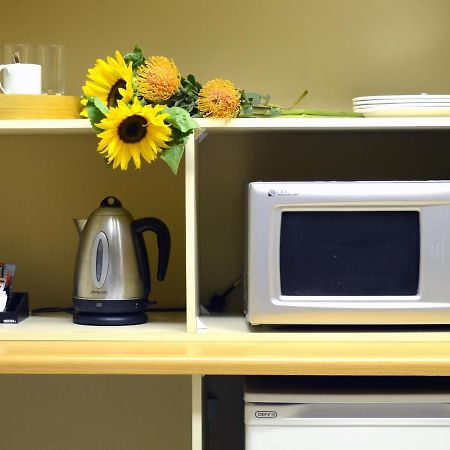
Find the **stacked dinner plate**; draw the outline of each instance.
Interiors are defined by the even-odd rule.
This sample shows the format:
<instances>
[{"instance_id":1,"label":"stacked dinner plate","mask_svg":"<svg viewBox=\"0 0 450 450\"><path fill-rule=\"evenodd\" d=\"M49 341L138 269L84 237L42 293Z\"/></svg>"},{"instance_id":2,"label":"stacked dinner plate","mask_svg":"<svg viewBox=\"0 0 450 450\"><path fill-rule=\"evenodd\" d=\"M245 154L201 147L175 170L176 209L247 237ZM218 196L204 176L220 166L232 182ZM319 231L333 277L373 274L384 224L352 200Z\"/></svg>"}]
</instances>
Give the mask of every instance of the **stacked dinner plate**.
<instances>
[{"instance_id":1,"label":"stacked dinner plate","mask_svg":"<svg viewBox=\"0 0 450 450\"><path fill-rule=\"evenodd\" d=\"M367 117L427 117L450 116L450 95L437 95L422 94L418 95L396 95L374 96L358 97L353 99L353 112L362 114Z\"/></svg>"}]
</instances>

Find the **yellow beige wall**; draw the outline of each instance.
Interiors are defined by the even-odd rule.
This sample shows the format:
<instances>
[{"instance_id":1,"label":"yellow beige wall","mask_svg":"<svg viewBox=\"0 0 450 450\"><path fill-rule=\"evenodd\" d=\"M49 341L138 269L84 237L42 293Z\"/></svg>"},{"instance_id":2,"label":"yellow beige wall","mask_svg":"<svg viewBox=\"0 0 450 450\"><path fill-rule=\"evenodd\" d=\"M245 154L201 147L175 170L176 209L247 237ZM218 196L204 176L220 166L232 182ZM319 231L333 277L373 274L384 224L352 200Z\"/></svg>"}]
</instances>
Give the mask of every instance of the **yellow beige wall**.
<instances>
[{"instance_id":1,"label":"yellow beige wall","mask_svg":"<svg viewBox=\"0 0 450 450\"><path fill-rule=\"evenodd\" d=\"M16 0L2 3L1 14L0 42L63 43L67 45L67 94L79 95L86 72L98 57L111 56L116 48L125 53L138 42L148 55L167 55L174 59L183 74L194 73L202 83L217 77L230 78L241 88L271 94L275 103L288 106L303 89L311 91L304 103L304 107L350 110L352 96L400 93L450 93L450 60L448 53L450 38L450 3L446 0L342 0L226 1L154 1L80 0L69 2ZM108 171L95 152L95 136L63 137L50 136L13 138L2 136L0 140L1 181L4 194L0 218L0 259L18 263L17 288L30 291L32 307L70 304L73 262L78 239L70 218L85 216L94 209L102 197L111 194L118 196L135 217L153 215L166 221L173 235L173 257L165 283L154 283L153 295L164 306L182 305L184 301L184 204L183 165L177 178L161 163L136 171L124 173ZM13 434L52 415L57 393L51 381L27 379L26 383L16 385L24 391L20 404L8 402L13 415L26 408L26 423L7 423ZM160 393L151 400L164 414L149 415L150 429L158 429L171 414L166 402L180 397L189 404L189 387L150 377L147 390ZM68 419L76 423L78 415L97 409L100 402L107 404L114 392L125 393L107 378L99 377L87 381L76 380L78 390L84 382L100 386L109 383L109 389L100 389L73 410L70 396L63 397ZM135 413L131 406L123 417L130 431L142 416L139 393L143 386L129 378L122 378L136 404ZM160 440L156 445L150 435L142 434L133 449L174 449ZM38 447L42 449L77 447L64 444L64 435L54 435L59 445ZM17 444L14 449L31 448L35 433L29 433L29 443ZM95 426L83 429L88 436L95 437ZM187 443L190 434L183 424L181 432ZM68 391L75 385L64 377ZM100 448L82 444L79 449ZM167 434L172 436L171 425L167 424ZM36 392L44 393L37 402ZM166 387L159 391L159 383Z\"/></svg>"},{"instance_id":2,"label":"yellow beige wall","mask_svg":"<svg viewBox=\"0 0 450 450\"><path fill-rule=\"evenodd\" d=\"M1 450L156 450L190 450L190 377L98 376L19 376L5 375L0 378L2 387L2 399L4 406L0 428L2 436Z\"/></svg>"},{"instance_id":3,"label":"yellow beige wall","mask_svg":"<svg viewBox=\"0 0 450 450\"><path fill-rule=\"evenodd\" d=\"M38 3L18 0L5 3L2 8L3 23L0 32L0 42L61 42L67 45L67 94L79 95L88 68L94 64L96 58L112 55L116 49L126 53L138 42L148 55L161 54L173 57L183 74L192 72L203 82L215 77L227 77L244 89L270 93L275 104L289 105L303 89L311 92L304 102L304 107L350 110L352 98L359 95L399 93L446 93L450 83L449 32L450 4L447 0L384 0L370 1L352 0L282 1L275 4L267 1L225 2L198 1L146 2L91 1L63 2L44 0ZM17 288L30 291L32 307L70 303L73 263L77 242L76 232L71 222L71 217L84 217L95 208L102 197L111 194L118 196L135 217L153 215L166 221L173 235L173 253L166 282L153 284L153 296L163 307L184 304L184 202L183 165L175 178L161 161L138 172L131 168L126 174L107 170L95 151L96 137L1 138L2 166L8 166L7 174L2 173L3 184L14 190L4 211L0 231L8 230L0 248L0 258L18 263ZM156 263L155 241L148 237L153 268Z\"/></svg>"},{"instance_id":4,"label":"yellow beige wall","mask_svg":"<svg viewBox=\"0 0 450 450\"><path fill-rule=\"evenodd\" d=\"M304 88L310 89L307 106L349 108L352 96L388 93L446 92L448 84L448 56L450 3L445 0L338 0L325 0L244 1L138 1L130 2L111 0L59 2L54 0L43 0L35 4L26 0L3 2L1 40L15 42L61 42L68 45L67 85L69 94L78 94L87 69L97 58L111 55L116 48L125 53L137 42L150 54L161 54L173 57L183 73L194 72L202 82L217 77L229 78L242 88L271 93L275 102L287 104Z\"/></svg>"}]
</instances>

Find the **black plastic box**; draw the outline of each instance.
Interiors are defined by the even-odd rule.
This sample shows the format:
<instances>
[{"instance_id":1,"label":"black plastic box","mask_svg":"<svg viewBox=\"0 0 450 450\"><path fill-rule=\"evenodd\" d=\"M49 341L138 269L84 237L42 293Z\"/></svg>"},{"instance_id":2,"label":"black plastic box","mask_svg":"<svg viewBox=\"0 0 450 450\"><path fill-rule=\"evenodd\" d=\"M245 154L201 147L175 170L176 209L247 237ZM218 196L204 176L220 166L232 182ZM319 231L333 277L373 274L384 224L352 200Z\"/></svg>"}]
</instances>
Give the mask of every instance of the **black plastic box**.
<instances>
[{"instance_id":1,"label":"black plastic box","mask_svg":"<svg viewBox=\"0 0 450 450\"><path fill-rule=\"evenodd\" d=\"M9 324L15 324L20 322L29 317L28 293L22 292L23 293L18 292L12 294L11 298L9 298L6 304L6 308L4 312L0 312L0 323Z\"/></svg>"}]
</instances>

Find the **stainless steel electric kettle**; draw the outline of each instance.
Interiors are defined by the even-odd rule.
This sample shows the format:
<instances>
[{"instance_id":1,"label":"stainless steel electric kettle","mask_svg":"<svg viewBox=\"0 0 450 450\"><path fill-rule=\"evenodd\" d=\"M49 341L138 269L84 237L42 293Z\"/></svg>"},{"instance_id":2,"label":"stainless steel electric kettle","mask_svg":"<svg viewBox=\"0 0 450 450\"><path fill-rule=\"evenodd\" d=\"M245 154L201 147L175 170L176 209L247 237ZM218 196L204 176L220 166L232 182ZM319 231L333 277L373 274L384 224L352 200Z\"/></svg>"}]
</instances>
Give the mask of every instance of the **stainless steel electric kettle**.
<instances>
[{"instance_id":1,"label":"stainless steel electric kettle","mask_svg":"<svg viewBox=\"0 0 450 450\"><path fill-rule=\"evenodd\" d=\"M149 263L145 244L142 233L146 231L156 232L159 252L157 275L157 280L164 280L170 253L170 234L166 225L157 218L144 218L135 220L127 210L123 209L120 201L114 197L107 197L101 202L99 207L86 219L75 220L80 236L75 268L73 301L76 312L73 319L75 323L87 325L127 325L144 323L148 320L145 311L150 303L148 297L151 288Z\"/></svg>"}]
</instances>

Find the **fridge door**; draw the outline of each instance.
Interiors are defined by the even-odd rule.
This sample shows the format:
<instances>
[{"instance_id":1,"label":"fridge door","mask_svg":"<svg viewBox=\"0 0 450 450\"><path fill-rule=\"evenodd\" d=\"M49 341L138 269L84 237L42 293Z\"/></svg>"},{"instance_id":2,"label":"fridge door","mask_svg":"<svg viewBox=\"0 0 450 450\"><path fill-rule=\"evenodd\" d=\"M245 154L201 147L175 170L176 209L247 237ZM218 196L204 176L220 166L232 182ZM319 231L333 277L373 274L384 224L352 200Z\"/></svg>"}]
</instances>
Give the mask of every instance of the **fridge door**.
<instances>
[{"instance_id":1,"label":"fridge door","mask_svg":"<svg viewBox=\"0 0 450 450\"><path fill-rule=\"evenodd\" d=\"M450 405L434 403L400 404L384 403L366 404L287 404L247 403L245 409L246 450L418 450L448 450L450 446Z\"/></svg>"}]
</instances>

